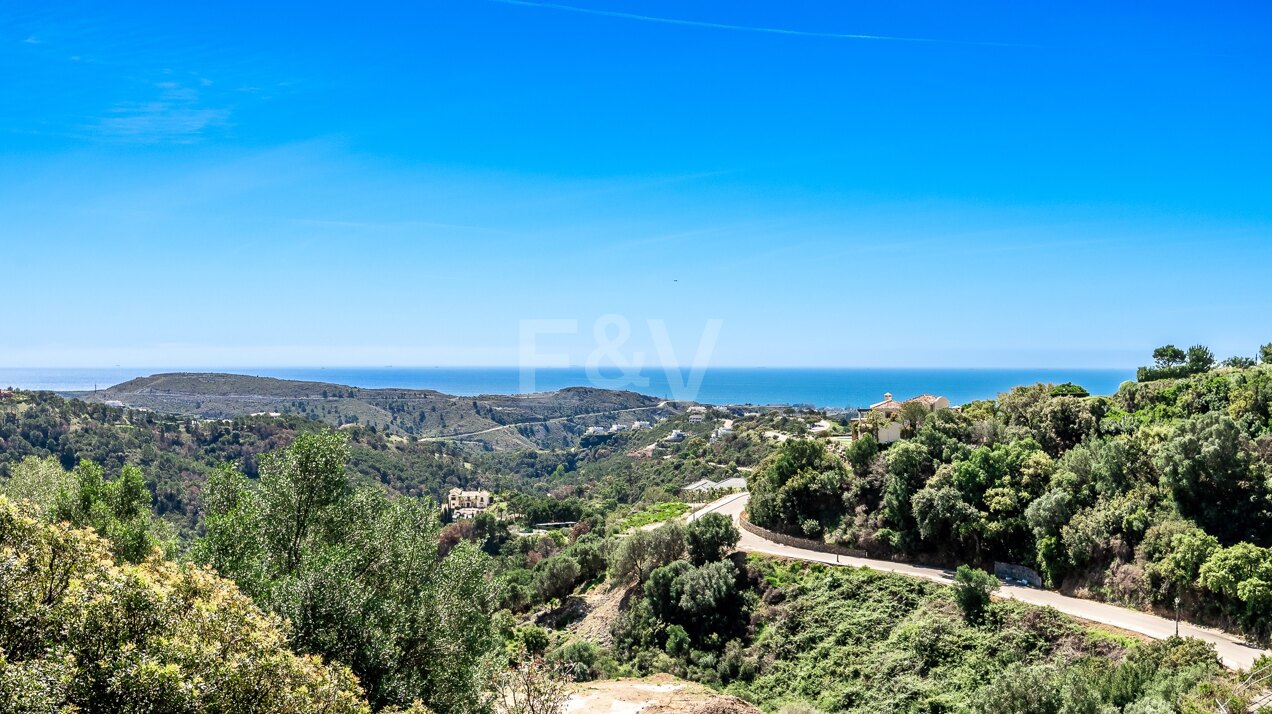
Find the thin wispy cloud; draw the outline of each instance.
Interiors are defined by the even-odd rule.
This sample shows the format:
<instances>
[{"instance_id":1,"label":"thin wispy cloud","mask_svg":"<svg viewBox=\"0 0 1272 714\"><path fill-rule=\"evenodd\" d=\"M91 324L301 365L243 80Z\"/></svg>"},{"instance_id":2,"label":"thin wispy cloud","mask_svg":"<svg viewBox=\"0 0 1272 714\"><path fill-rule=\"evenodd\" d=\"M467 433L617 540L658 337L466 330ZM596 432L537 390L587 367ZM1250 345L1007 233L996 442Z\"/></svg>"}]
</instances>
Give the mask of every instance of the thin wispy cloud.
<instances>
[{"instance_id":1,"label":"thin wispy cloud","mask_svg":"<svg viewBox=\"0 0 1272 714\"><path fill-rule=\"evenodd\" d=\"M121 102L112 109L111 114L101 119L95 127L101 134L109 138L145 142L171 142L186 143L198 140L207 129L227 126L231 114L228 108L202 106L198 89L171 80L154 84L159 96L149 100Z\"/></svg>"},{"instance_id":2,"label":"thin wispy cloud","mask_svg":"<svg viewBox=\"0 0 1272 714\"><path fill-rule=\"evenodd\" d=\"M556 10L598 16L654 23L721 30L828 39L883 41L922 43L939 43L1009 47L1020 47L1025 45L1010 43L971 41L950 39L828 32L744 25L646 15L619 11L590 8L530 0L489 0L502 4Z\"/></svg>"}]
</instances>

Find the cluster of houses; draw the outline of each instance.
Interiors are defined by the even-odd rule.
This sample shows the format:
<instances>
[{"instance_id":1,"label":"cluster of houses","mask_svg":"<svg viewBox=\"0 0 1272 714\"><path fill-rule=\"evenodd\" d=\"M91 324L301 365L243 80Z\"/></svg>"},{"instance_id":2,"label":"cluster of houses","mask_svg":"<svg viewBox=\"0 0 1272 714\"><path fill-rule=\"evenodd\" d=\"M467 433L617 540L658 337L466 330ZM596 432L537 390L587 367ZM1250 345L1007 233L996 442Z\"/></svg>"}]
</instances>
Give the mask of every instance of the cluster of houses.
<instances>
[{"instance_id":1,"label":"cluster of houses","mask_svg":"<svg viewBox=\"0 0 1272 714\"><path fill-rule=\"evenodd\" d=\"M652 424L648 421L639 420L634 421L630 424L613 423L607 428L603 426L592 426L587 428L584 433L585 436L611 434L618 433L630 430L643 430L652 428Z\"/></svg>"}]
</instances>

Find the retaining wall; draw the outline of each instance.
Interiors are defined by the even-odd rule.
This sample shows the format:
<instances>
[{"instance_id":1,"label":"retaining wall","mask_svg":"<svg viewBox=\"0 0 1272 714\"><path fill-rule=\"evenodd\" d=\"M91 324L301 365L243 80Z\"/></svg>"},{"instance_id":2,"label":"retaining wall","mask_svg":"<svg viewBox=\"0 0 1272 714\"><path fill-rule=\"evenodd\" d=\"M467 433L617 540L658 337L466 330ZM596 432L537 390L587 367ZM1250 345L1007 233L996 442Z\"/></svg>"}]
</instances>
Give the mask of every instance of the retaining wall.
<instances>
[{"instance_id":1,"label":"retaining wall","mask_svg":"<svg viewBox=\"0 0 1272 714\"><path fill-rule=\"evenodd\" d=\"M744 513L739 520L742 528L747 531L764 539L784 545L819 552L862 558L868 557L867 551L850 548L815 540L793 536L769 530L751 523Z\"/></svg>"},{"instance_id":2,"label":"retaining wall","mask_svg":"<svg viewBox=\"0 0 1272 714\"><path fill-rule=\"evenodd\" d=\"M1021 565L1001 562L994 562L994 574L1000 578L1010 578L1014 580L1024 580L1034 587L1042 587L1043 581L1039 574L1034 570Z\"/></svg>"}]
</instances>

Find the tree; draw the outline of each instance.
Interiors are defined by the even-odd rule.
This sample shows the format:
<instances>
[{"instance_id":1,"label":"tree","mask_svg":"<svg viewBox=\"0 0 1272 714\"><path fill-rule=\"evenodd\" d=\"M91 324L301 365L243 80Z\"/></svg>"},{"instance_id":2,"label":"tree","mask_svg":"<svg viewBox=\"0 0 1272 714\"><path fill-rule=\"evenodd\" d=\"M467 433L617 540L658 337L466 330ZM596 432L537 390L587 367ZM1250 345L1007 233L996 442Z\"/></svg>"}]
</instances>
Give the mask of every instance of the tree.
<instances>
[{"instance_id":1,"label":"tree","mask_svg":"<svg viewBox=\"0 0 1272 714\"><path fill-rule=\"evenodd\" d=\"M974 540L981 516L976 509L964 501L959 490L949 485L939 486L928 485L916 493L912 502L913 511L921 537L930 544L943 543L963 544L970 539Z\"/></svg>"},{"instance_id":2,"label":"tree","mask_svg":"<svg viewBox=\"0 0 1272 714\"><path fill-rule=\"evenodd\" d=\"M690 561L695 565L699 565L720 560L735 547L741 535L730 517L717 513L707 513L702 517L690 522L685 531L685 542Z\"/></svg>"},{"instance_id":3,"label":"tree","mask_svg":"<svg viewBox=\"0 0 1272 714\"><path fill-rule=\"evenodd\" d=\"M565 554L575 559L579 567L579 578L584 581L589 581L604 573L607 565L606 561L596 543L588 541L580 541L566 549Z\"/></svg>"},{"instance_id":4,"label":"tree","mask_svg":"<svg viewBox=\"0 0 1272 714\"><path fill-rule=\"evenodd\" d=\"M65 521L76 527L91 527L110 542L115 556L130 562L140 562L156 551L175 550L175 536L170 526L154 516L151 507L152 497L137 466L125 465L115 479L107 481L102 466L83 460L70 472L66 472L54 458L40 459L29 457L13 469L13 474L0 488L0 493L25 501L49 522Z\"/></svg>"},{"instance_id":5,"label":"tree","mask_svg":"<svg viewBox=\"0 0 1272 714\"><path fill-rule=\"evenodd\" d=\"M903 424L907 426L908 430L912 434L921 427L926 419L931 415L932 411L929 407L921 402L913 401L907 401L902 404L898 413L898 417Z\"/></svg>"},{"instance_id":6,"label":"tree","mask_svg":"<svg viewBox=\"0 0 1272 714\"><path fill-rule=\"evenodd\" d=\"M961 564L956 570L954 581L955 599L966 620L970 623L979 622L983 616L984 611L990 602L992 593L1000 586L997 578L986 572Z\"/></svg>"},{"instance_id":7,"label":"tree","mask_svg":"<svg viewBox=\"0 0 1272 714\"><path fill-rule=\"evenodd\" d=\"M862 477L869 469L871 464L879 451L879 445L874 434L867 432L852 440L846 450L846 459L851 466L855 474Z\"/></svg>"},{"instance_id":8,"label":"tree","mask_svg":"<svg viewBox=\"0 0 1272 714\"><path fill-rule=\"evenodd\" d=\"M1261 544L1268 541L1269 535L1264 525L1270 517L1267 488L1267 465L1259 460L1251 441L1238 424L1225 414L1210 412L1180 423L1158 453L1156 460L1163 484L1174 498L1181 514L1195 520L1204 530L1228 544L1247 539Z\"/></svg>"},{"instance_id":9,"label":"tree","mask_svg":"<svg viewBox=\"0 0 1272 714\"><path fill-rule=\"evenodd\" d=\"M1256 366L1256 359L1251 357L1241 356L1233 356L1224 360L1221 364L1225 367L1243 369Z\"/></svg>"},{"instance_id":10,"label":"tree","mask_svg":"<svg viewBox=\"0 0 1272 714\"><path fill-rule=\"evenodd\" d=\"M738 608L737 602L738 594L736 588L737 569L730 561L718 561L687 571L677 579L675 588L679 595L677 603L681 616L681 624L692 632L696 631L700 635L712 632L721 632L731 624L739 624L735 615Z\"/></svg>"},{"instance_id":11,"label":"tree","mask_svg":"<svg viewBox=\"0 0 1272 714\"><path fill-rule=\"evenodd\" d=\"M614 552L610 565L611 576L618 582L625 582L633 579L637 582L643 582L654 569L677 560L684 554L685 548L684 528L674 521L671 521L652 531L638 529L622 539Z\"/></svg>"},{"instance_id":12,"label":"tree","mask_svg":"<svg viewBox=\"0 0 1272 714\"><path fill-rule=\"evenodd\" d=\"M433 503L404 497L390 499L377 489L353 490L343 467L347 449L343 436L332 431L299 435L286 450L263 459L258 485L231 469L222 469L208 481L206 504L206 536L196 543L195 557L233 579L263 607L291 621L298 649L348 664L366 688L372 706L409 705L417 699L442 714L475 709L483 687L484 663L494 644L489 617L495 598L488 557L470 542L461 542L443 556L439 552L440 523Z\"/></svg>"},{"instance_id":13,"label":"tree","mask_svg":"<svg viewBox=\"0 0 1272 714\"><path fill-rule=\"evenodd\" d=\"M1264 364L1272 364L1272 343L1267 343L1260 346L1258 357L1259 361Z\"/></svg>"},{"instance_id":14,"label":"tree","mask_svg":"<svg viewBox=\"0 0 1272 714\"><path fill-rule=\"evenodd\" d=\"M1186 365L1190 373L1199 373L1208 371L1214 367L1215 359L1213 352L1208 348L1202 345L1195 345L1188 348L1186 355Z\"/></svg>"},{"instance_id":15,"label":"tree","mask_svg":"<svg viewBox=\"0 0 1272 714\"><path fill-rule=\"evenodd\" d=\"M676 584L679 578L694 568L687 561L679 560L652 570L644 584L643 591L647 603L653 615L665 622L675 622L678 618L678 611L680 594Z\"/></svg>"},{"instance_id":16,"label":"tree","mask_svg":"<svg viewBox=\"0 0 1272 714\"><path fill-rule=\"evenodd\" d=\"M917 443L902 440L891 447L885 454L886 473L883 492L883 513L887 522L907 539L913 536L916 526L912 510L913 496L922 486L932 470L932 462L926 449Z\"/></svg>"},{"instance_id":17,"label":"tree","mask_svg":"<svg viewBox=\"0 0 1272 714\"><path fill-rule=\"evenodd\" d=\"M1261 548L1249 543L1239 543L1231 547L1214 550L1200 569L1199 584L1234 601L1244 603L1246 620L1256 626L1268 627L1268 618L1272 616L1272 549Z\"/></svg>"},{"instance_id":18,"label":"tree","mask_svg":"<svg viewBox=\"0 0 1272 714\"><path fill-rule=\"evenodd\" d=\"M827 451L824 444L816 440L790 439L785 442L759 466L750 482L751 494L748 510L751 520L758 525L783 531L803 530L805 535L815 535L804 524L810 524L815 531L836 525L843 513L842 495L847 485L847 473L842 462Z\"/></svg>"},{"instance_id":19,"label":"tree","mask_svg":"<svg viewBox=\"0 0 1272 714\"><path fill-rule=\"evenodd\" d=\"M1183 350L1173 345L1168 344L1154 350L1152 354L1155 362L1155 366L1160 369L1167 369L1180 366L1184 363L1187 357L1187 353Z\"/></svg>"},{"instance_id":20,"label":"tree","mask_svg":"<svg viewBox=\"0 0 1272 714\"><path fill-rule=\"evenodd\" d=\"M55 509L58 501L67 497L74 488L77 480L72 474L63 468L57 458L53 457L40 458L35 456L28 456L19 463L13 466L9 478L0 484L0 492L6 495L15 502L28 501L31 507L43 513L48 513Z\"/></svg>"},{"instance_id":21,"label":"tree","mask_svg":"<svg viewBox=\"0 0 1272 714\"><path fill-rule=\"evenodd\" d=\"M1095 431L1098 420L1093 412L1089 401L1075 396L1062 396L1050 399L1042 407L1039 412L1035 429L1038 441L1051 456L1058 456L1079 443Z\"/></svg>"},{"instance_id":22,"label":"tree","mask_svg":"<svg viewBox=\"0 0 1272 714\"><path fill-rule=\"evenodd\" d=\"M667 654L677 658L689 654L692 647L692 642L684 628L679 625L670 625L667 629L666 634L667 636L664 648Z\"/></svg>"},{"instance_id":23,"label":"tree","mask_svg":"<svg viewBox=\"0 0 1272 714\"><path fill-rule=\"evenodd\" d=\"M1054 397L1067 396L1084 398L1089 396L1089 392L1084 388L1071 382L1067 382L1053 386L1049 394Z\"/></svg>"},{"instance_id":24,"label":"tree","mask_svg":"<svg viewBox=\"0 0 1272 714\"><path fill-rule=\"evenodd\" d=\"M572 593L580 573L579 564L575 559L564 555L560 555L546 559L538 565L539 573L536 585L537 593L542 601L547 602L556 599L563 600Z\"/></svg>"}]
</instances>

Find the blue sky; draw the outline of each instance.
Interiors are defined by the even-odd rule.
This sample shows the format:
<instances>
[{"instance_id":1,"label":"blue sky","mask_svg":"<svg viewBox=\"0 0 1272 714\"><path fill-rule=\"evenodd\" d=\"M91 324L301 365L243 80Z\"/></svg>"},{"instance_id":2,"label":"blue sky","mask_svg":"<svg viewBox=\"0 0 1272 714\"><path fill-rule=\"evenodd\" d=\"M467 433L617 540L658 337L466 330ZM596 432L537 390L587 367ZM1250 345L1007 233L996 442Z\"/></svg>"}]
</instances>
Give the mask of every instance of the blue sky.
<instances>
[{"instance_id":1,"label":"blue sky","mask_svg":"<svg viewBox=\"0 0 1272 714\"><path fill-rule=\"evenodd\" d=\"M1208 343L1223 357L1272 340L1272 91L1272 7L1264 3L1064 3L664 2L440 0L413 4L237 3L0 3L0 250L8 308L0 342L2 366L513 365L521 358L523 320L570 320L578 332L542 336L534 348L581 364L598 348L593 326L613 314L632 326L619 358L659 354L647 321L662 320L678 358L688 363L709 320L721 321L711 364L791 366L1134 366L1161 342Z\"/></svg>"}]
</instances>

